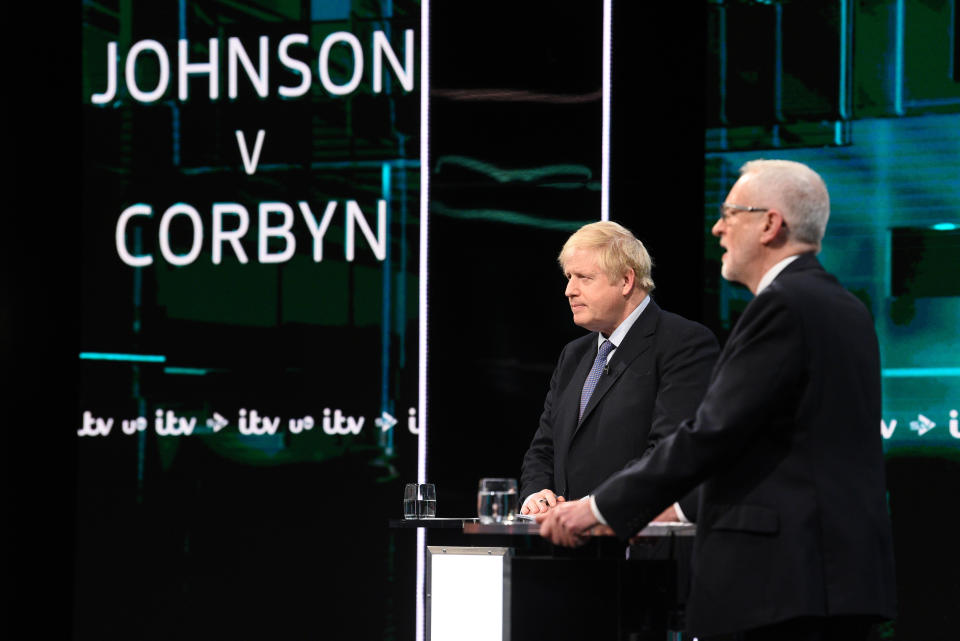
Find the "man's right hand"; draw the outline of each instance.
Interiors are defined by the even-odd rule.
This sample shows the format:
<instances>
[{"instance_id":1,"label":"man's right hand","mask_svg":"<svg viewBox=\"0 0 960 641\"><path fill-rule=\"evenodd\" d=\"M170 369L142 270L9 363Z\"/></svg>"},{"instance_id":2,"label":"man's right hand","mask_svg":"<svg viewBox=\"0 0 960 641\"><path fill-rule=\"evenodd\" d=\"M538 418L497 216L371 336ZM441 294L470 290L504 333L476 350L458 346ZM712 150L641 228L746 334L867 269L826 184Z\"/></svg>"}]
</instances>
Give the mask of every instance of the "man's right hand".
<instances>
[{"instance_id":1,"label":"man's right hand","mask_svg":"<svg viewBox=\"0 0 960 641\"><path fill-rule=\"evenodd\" d=\"M561 502L565 502L566 499L562 496L556 496L550 489L543 489L541 491L531 494L525 501L520 511L521 514L535 514L544 513Z\"/></svg>"}]
</instances>

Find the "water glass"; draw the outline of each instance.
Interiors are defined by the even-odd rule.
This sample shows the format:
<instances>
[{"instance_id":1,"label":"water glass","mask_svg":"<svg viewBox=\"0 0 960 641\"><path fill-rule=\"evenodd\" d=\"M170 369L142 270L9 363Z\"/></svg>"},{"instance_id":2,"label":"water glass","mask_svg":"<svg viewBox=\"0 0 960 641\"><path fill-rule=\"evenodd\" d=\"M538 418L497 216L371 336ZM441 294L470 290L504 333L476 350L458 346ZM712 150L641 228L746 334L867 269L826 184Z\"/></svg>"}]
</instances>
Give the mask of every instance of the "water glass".
<instances>
[{"instance_id":1,"label":"water glass","mask_svg":"<svg viewBox=\"0 0 960 641\"><path fill-rule=\"evenodd\" d=\"M479 481L478 498L478 516L481 522L486 524L493 523L510 522L516 518L518 507L518 501L517 480L508 478L484 478Z\"/></svg>"},{"instance_id":2,"label":"water glass","mask_svg":"<svg viewBox=\"0 0 960 641\"><path fill-rule=\"evenodd\" d=\"M418 518L417 500L418 490L417 484L413 483L409 483L404 486L403 507L403 513L404 519L414 519Z\"/></svg>"},{"instance_id":3,"label":"water glass","mask_svg":"<svg viewBox=\"0 0 960 641\"><path fill-rule=\"evenodd\" d=\"M437 509L437 501L435 485L431 483L419 484L418 510L419 518L432 518L436 517Z\"/></svg>"},{"instance_id":4,"label":"water glass","mask_svg":"<svg viewBox=\"0 0 960 641\"><path fill-rule=\"evenodd\" d=\"M436 489L434 484L430 483L423 484L409 483L404 486L403 509L404 519L433 518L436 516Z\"/></svg>"}]
</instances>

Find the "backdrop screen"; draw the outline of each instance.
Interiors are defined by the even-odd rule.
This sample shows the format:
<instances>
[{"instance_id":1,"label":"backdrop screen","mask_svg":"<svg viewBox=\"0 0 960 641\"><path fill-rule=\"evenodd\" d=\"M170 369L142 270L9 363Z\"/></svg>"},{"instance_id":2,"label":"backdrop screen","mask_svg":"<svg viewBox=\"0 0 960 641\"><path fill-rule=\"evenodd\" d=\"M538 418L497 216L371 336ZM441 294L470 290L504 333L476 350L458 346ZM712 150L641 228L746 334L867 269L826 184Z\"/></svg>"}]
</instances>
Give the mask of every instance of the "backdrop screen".
<instances>
[{"instance_id":1,"label":"backdrop screen","mask_svg":"<svg viewBox=\"0 0 960 641\"><path fill-rule=\"evenodd\" d=\"M378 540L371 554L328 527L340 517L382 533L385 515L399 513L399 479L415 479L418 423L418 309L420 130L419 61L420 3L138 3L121 11L99 3L84 3L82 36L83 182L82 207L82 336L78 463L77 628L84 638L158 628L181 636L184 621L216 621L256 584L312 585L283 595L267 590L256 602L276 614L255 619L299 630L319 599L336 605L346 599L329 576L343 570L380 577L388 570L387 547ZM352 622L357 629L383 630L384 608L368 621Z\"/></svg>"}]
</instances>

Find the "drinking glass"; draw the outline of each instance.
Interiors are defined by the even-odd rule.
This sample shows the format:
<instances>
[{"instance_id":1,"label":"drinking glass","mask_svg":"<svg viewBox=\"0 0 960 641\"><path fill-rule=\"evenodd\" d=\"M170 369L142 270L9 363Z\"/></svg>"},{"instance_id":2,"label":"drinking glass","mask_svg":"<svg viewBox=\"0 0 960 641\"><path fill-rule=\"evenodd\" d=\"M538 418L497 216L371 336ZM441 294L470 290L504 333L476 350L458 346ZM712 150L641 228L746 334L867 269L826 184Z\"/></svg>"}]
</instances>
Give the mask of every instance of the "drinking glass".
<instances>
[{"instance_id":1,"label":"drinking glass","mask_svg":"<svg viewBox=\"0 0 960 641\"><path fill-rule=\"evenodd\" d=\"M429 483L421 484L411 483L407 483L404 488L403 508L404 512L404 519L417 519L432 518L436 517L436 507L437 505L435 484Z\"/></svg>"},{"instance_id":2,"label":"drinking glass","mask_svg":"<svg viewBox=\"0 0 960 641\"><path fill-rule=\"evenodd\" d=\"M435 518L437 510L437 501L435 485L431 483L419 484L418 510L419 518Z\"/></svg>"},{"instance_id":3,"label":"drinking glass","mask_svg":"<svg viewBox=\"0 0 960 641\"><path fill-rule=\"evenodd\" d=\"M404 486L403 507L403 511L404 519L417 519L418 517L417 501L418 489L418 485L414 483L409 483Z\"/></svg>"},{"instance_id":4,"label":"drinking glass","mask_svg":"<svg viewBox=\"0 0 960 641\"><path fill-rule=\"evenodd\" d=\"M481 522L486 524L493 523L510 522L516 518L518 502L517 480L508 478L484 478L479 481L478 498L478 516Z\"/></svg>"}]
</instances>

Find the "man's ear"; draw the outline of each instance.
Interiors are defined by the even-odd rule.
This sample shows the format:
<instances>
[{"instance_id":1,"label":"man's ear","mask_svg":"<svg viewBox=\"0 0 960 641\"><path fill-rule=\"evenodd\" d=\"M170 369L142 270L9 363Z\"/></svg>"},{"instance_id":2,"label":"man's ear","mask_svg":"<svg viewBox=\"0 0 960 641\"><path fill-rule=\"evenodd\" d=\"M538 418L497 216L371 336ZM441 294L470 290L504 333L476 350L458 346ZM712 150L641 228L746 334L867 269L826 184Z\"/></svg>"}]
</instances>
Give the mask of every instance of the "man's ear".
<instances>
[{"instance_id":1,"label":"man's ear","mask_svg":"<svg viewBox=\"0 0 960 641\"><path fill-rule=\"evenodd\" d=\"M760 242L766 245L775 242L783 231L781 241L786 239L786 222L781 212L775 209L769 209L764 215L763 226L761 231Z\"/></svg>"},{"instance_id":2,"label":"man's ear","mask_svg":"<svg viewBox=\"0 0 960 641\"><path fill-rule=\"evenodd\" d=\"M623 296L629 295L636 285L636 278L634 270L631 268L627 268L621 278L621 292Z\"/></svg>"}]
</instances>

